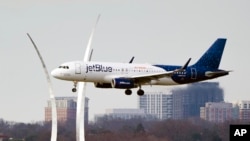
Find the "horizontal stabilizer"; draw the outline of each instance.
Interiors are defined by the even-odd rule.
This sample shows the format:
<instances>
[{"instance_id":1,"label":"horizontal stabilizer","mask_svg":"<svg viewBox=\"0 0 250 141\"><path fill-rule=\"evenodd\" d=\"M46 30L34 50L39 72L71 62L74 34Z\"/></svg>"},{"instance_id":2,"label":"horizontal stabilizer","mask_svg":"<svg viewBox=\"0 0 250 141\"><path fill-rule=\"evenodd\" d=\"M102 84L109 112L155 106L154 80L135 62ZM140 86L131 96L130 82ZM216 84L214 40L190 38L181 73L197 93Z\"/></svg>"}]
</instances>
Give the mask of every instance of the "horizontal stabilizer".
<instances>
[{"instance_id":1,"label":"horizontal stabilizer","mask_svg":"<svg viewBox=\"0 0 250 141\"><path fill-rule=\"evenodd\" d=\"M218 75L226 75L230 72L233 72L231 71L227 71L221 70L223 71L209 71L205 72L205 76L210 77L212 77Z\"/></svg>"}]
</instances>

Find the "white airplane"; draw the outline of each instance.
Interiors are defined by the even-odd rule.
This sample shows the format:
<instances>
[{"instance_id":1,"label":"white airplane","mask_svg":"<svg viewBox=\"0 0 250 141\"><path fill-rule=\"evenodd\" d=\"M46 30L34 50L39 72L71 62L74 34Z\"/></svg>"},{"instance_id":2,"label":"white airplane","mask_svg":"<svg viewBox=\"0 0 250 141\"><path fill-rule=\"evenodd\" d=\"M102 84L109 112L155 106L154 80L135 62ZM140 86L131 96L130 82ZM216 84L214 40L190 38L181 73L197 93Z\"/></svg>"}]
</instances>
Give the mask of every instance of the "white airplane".
<instances>
[{"instance_id":1,"label":"white airplane","mask_svg":"<svg viewBox=\"0 0 250 141\"><path fill-rule=\"evenodd\" d=\"M162 65L140 64L136 64L132 63L133 59L128 63L99 62L85 61L76 61L64 63L57 68L52 71L51 74L54 77L62 80L73 81L74 85L73 92L76 92L77 82L90 82L94 83L95 87L100 88L112 88L125 89L125 95L131 95L132 93L131 89L139 87L137 93L140 97L145 92L141 89L142 85L174 85L192 83L205 80L216 78L221 76L228 75L230 71L227 71L218 69L223 52L226 41L226 39L218 38L213 44L195 64L188 66L191 58L182 66Z\"/></svg>"}]
</instances>

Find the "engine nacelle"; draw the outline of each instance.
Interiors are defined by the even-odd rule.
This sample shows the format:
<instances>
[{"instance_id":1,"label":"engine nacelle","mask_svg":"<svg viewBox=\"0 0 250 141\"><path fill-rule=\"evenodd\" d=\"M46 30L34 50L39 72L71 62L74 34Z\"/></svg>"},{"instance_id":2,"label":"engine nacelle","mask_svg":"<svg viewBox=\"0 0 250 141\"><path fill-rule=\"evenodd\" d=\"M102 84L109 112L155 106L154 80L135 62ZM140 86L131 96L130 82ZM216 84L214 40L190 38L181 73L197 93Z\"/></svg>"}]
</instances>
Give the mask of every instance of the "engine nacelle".
<instances>
[{"instance_id":1,"label":"engine nacelle","mask_svg":"<svg viewBox=\"0 0 250 141\"><path fill-rule=\"evenodd\" d=\"M123 78L114 78L116 79L112 79L112 83L111 84L113 88L119 88L124 89L135 88L139 86L134 82L134 80L133 79Z\"/></svg>"},{"instance_id":2,"label":"engine nacelle","mask_svg":"<svg viewBox=\"0 0 250 141\"><path fill-rule=\"evenodd\" d=\"M100 88L112 88L112 87L111 83L102 83L96 82L94 83L95 87Z\"/></svg>"}]
</instances>

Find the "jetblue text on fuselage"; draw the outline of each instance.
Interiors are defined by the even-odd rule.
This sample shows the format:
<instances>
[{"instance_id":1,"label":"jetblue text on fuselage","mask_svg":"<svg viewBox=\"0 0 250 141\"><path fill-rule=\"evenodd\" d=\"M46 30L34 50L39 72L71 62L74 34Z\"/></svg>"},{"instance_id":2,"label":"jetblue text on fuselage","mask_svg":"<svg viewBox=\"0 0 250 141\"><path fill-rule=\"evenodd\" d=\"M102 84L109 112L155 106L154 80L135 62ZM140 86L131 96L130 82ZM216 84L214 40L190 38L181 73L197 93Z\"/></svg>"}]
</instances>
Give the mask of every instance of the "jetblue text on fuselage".
<instances>
[{"instance_id":1,"label":"jetblue text on fuselage","mask_svg":"<svg viewBox=\"0 0 250 141\"><path fill-rule=\"evenodd\" d=\"M86 69L86 73L94 71L95 72L112 72L113 68L109 66L105 66L98 64L88 65L87 63Z\"/></svg>"}]
</instances>

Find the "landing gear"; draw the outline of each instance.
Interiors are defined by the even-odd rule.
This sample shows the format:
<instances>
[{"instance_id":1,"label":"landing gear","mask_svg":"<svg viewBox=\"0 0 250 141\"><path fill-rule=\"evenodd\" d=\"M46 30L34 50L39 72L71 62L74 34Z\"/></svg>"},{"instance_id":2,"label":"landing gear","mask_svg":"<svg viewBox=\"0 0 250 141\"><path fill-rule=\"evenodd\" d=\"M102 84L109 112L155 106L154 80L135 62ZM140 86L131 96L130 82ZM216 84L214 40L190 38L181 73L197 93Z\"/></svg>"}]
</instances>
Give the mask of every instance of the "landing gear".
<instances>
[{"instance_id":1,"label":"landing gear","mask_svg":"<svg viewBox=\"0 0 250 141\"><path fill-rule=\"evenodd\" d=\"M140 89L137 91L137 95L139 96L143 96L144 94L144 90ZM126 95L131 95L132 94L132 90L128 89L126 89L125 92Z\"/></svg>"},{"instance_id":2,"label":"landing gear","mask_svg":"<svg viewBox=\"0 0 250 141\"><path fill-rule=\"evenodd\" d=\"M129 89L126 89L125 92L126 95L131 95L132 93L133 92Z\"/></svg>"},{"instance_id":3,"label":"landing gear","mask_svg":"<svg viewBox=\"0 0 250 141\"><path fill-rule=\"evenodd\" d=\"M76 88L72 88L72 92L76 92L78 90Z\"/></svg>"},{"instance_id":4,"label":"landing gear","mask_svg":"<svg viewBox=\"0 0 250 141\"><path fill-rule=\"evenodd\" d=\"M140 89L137 91L137 95L142 96L144 95L144 90Z\"/></svg>"},{"instance_id":5,"label":"landing gear","mask_svg":"<svg viewBox=\"0 0 250 141\"><path fill-rule=\"evenodd\" d=\"M76 86L77 88L77 81L72 82L74 83L74 88L72 88L72 92L76 92L77 90Z\"/></svg>"},{"instance_id":6,"label":"landing gear","mask_svg":"<svg viewBox=\"0 0 250 141\"><path fill-rule=\"evenodd\" d=\"M144 90L141 89L141 85L139 85L139 90L137 92L138 97L139 96L143 96L144 94Z\"/></svg>"}]
</instances>

